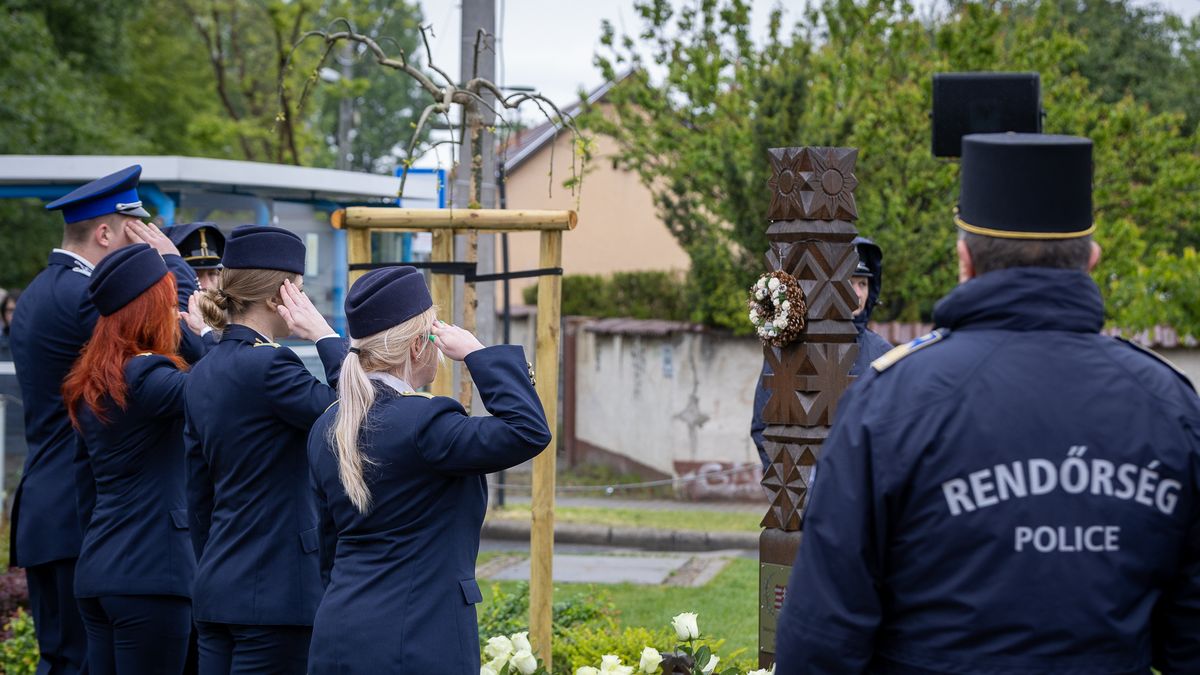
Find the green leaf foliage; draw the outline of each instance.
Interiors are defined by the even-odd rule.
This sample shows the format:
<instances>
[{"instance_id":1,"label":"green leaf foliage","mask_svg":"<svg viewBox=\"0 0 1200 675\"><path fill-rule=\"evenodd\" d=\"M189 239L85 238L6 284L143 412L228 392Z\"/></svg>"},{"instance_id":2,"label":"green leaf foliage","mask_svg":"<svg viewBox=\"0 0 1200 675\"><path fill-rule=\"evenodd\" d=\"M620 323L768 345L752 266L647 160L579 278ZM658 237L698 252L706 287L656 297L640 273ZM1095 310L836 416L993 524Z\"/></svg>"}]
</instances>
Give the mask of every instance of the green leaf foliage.
<instances>
[{"instance_id":1,"label":"green leaf foliage","mask_svg":"<svg viewBox=\"0 0 1200 675\"><path fill-rule=\"evenodd\" d=\"M662 271L640 271L636 272L617 272L608 277L593 275L565 275L562 281L562 314L569 316L587 316L601 318L619 317L687 321L691 315L688 305L690 294L687 280L679 275ZM537 286L529 286L522 291L525 304L536 304Z\"/></svg>"},{"instance_id":2,"label":"green leaf foliage","mask_svg":"<svg viewBox=\"0 0 1200 675\"><path fill-rule=\"evenodd\" d=\"M1172 81L1197 72L1197 22L1185 27L1176 19L1155 33L1153 20L1119 0L1076 3L1024 0L958 1L920 12L906 0L826 0L814 3L787 33L777 13L761 46L749 42L747 0L707 0L678 11L667 0L641 0L637 4L642 24L637 40L606 27L597 64L607 78L635 69L584 121L592 129L618 141L620 165L637 172L652 192L661 218L692 259L687 301L695 320L747 333L743 307L747 287L765 267L768 148L805 145L858 147L857 227L884 250L885 276L877 320L929 320L935 302L956 284L952 214L957 192L957 164L930 156L931 75L948 70L1038 71L1042 78L1047 132L1090 136L1096 143L1095 201L1099 240L1106 255L1095 275L1107 301L1110 323L1137 328L1168 321L1186 333L1200 333L1200 307L1189 301L1200 231L1200 149L1187 105L1196 88ZM1104 68L1107 62L1088 57L1110 45L1096 45L1079 34L1094 16L1067 8L1094 4L1127 15L1137 30L1099 20L1087 29L1099 35L1117 31L1145 49L1170 42L1176 46L1164 54L1172 66L1148 68L1132 78ZM1157 86L1175 94L1150 97Z\"/></svg>"}]
</instances>

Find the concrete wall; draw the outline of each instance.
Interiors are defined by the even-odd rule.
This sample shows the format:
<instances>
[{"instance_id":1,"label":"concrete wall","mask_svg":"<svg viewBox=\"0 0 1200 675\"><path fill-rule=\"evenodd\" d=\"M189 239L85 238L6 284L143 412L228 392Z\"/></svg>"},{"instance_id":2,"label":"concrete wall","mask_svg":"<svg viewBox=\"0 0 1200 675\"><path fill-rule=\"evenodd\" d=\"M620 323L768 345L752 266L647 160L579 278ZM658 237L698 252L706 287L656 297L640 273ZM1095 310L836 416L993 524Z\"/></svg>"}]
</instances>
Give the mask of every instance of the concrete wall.
<instances>
[{"instance_id":1,"label":"concrete wall","mask_svg":"<svg viewBox=\"0 0 1200 675\"><path fill-rule=\"evenodd\" d=\"M722 337L696 332L662 335L598 334L583 329L577 336L575 385L576 402L575 437L590 447L627 457L662 474L677 475L678 463L758 463L757 454L748 434L757 368L761 366L761 353L757 341Z\"/></svg>"}]
</instances>

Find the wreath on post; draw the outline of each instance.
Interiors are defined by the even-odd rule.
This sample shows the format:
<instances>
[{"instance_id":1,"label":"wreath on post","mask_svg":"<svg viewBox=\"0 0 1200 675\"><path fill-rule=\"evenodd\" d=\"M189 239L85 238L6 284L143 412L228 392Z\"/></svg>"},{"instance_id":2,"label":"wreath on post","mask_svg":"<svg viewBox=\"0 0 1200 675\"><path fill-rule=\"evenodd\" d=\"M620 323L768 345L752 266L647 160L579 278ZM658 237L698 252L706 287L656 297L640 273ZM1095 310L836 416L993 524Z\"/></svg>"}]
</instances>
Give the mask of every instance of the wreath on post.
<instances>
[{"instance_id":1,"label":"wreath on post","mask_svg":"<svg viewBox=\"0 0 1200 675\"><path fill-rule=\"evenodd\" d=\"M761 276L750 289L749 310L749 318L760 340L776 347L783 347L796 339L805 328L805 317L807 309L804 293L798 282L792 275L782 271L774 271Z\"/></svg>"}]
</instances>

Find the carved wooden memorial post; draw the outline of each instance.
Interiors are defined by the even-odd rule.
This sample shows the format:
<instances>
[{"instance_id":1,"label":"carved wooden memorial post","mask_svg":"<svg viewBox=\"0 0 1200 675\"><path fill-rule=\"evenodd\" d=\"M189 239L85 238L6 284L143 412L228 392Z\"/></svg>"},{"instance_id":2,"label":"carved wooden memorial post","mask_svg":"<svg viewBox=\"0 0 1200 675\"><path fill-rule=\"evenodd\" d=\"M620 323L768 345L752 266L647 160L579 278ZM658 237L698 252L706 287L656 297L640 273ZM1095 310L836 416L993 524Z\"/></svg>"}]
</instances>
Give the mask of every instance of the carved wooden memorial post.
<instances>
[{"instance_id":1,"label":"carved wooden memorial post","mask_svg":"<svg viewBox=\"0 0 1200 675\"><path fill-rule=\"evenodd\" d=\"M813 469L833 419L837 401L854 378L848 374L858 355L857 332L851 316L858 303L850 280L859 260L854 244L856 209L853 191L858 184L853 172L858 150L850 148L803 147L770 149L771 170L767 265L772 272L784 272L795 278L803 291L807 312L805 327L795 340L778 348L765 343L763 352L773 374L763 379L770 396L763 412L765 448L772 461L762 480L771 501L760 540L760 612L759 661L764 668L774 661L775 630L790 571L801 539L801 517Z\"/></svg>"}]
</instances>

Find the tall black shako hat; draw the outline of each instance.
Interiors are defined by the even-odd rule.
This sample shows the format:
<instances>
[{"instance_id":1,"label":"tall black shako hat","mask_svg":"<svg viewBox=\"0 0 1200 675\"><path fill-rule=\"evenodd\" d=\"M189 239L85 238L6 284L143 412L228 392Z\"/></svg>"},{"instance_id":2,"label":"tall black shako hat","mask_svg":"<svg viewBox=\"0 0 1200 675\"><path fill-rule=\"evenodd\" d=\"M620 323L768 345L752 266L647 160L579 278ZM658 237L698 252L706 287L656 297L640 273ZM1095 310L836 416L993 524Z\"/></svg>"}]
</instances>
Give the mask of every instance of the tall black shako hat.
<instances>
[{"instance_id":1,"label":"tall black shako hat","mask_svg":"<svg viewBox=\"0 0 1200 675\"><path fill-rule=\"evenodd\" d=\"M83 185L44 207L48 210L62 210L65 222L69 224L113 213L145 218L150 215L143 207L137 189L142 169L141 165L133 165Z\"/></svg>"},{"instance_id":2,"label":"tall black shako hat","mask_svg":"<svg viewBox=\"0 0 1200 675\"><path fill-rule=\"evenodd\" d=\"M169 273L162 256L148 244L138 243L118 249L104 257L91 274L89 286L89 297L102 316L112 315L135 299Z\"/></svg>"},{"instance_id":3,"label":"tall black shako hat","mask_svg":"<svg viewBox=\"0 0 1200 675\"><path fill-rule=\"evenodd\" d=\"M219 269L226 239L215 223L202 221L166 227L163 232L178 248L183 259L194 269Z\"/></svg>"},{"instance_id":4,"label":"tall black shako hat","mask_svg":"<svg viewBox=\"0 0 1200 675\"><path fill-rule=\"evenodd\" d=\"M1071 136L1013 133L999 134L971 134L963 137L960 174L961 188L958 212L955 221L958 227L968 232L993 237L1017 239L1066 239L1090 235L1095 229L1092 208L1092 188L1093 168L1091 139Z\"/></svg>"},{"instance_id":5,"label":"tall black shako hat","mask_svg":"<svg viewBox=\"0 0 1200 675\"><path fill-rule=\"evenodd\" d=\"M370 336L400 324L428 310L432 305L432 299L421 272L410 266L398 266L372 270L357 280L350 289L345 302L345 312L349 333L352 338L359 339Z\"/></svg>"},{"instance_id":6,"label":"tall black shako hat","mask_svg":"<svg viewBox=\"0 0 1200 675\"><path fill-rule=\"evenodd\" d=\"M243 225L234 229L226 242L222 263L226 269L268 269L303 274L305 270L306 251L304 243L299 236L285 229L269 226Z\"/></svg>"}]
</instances>

